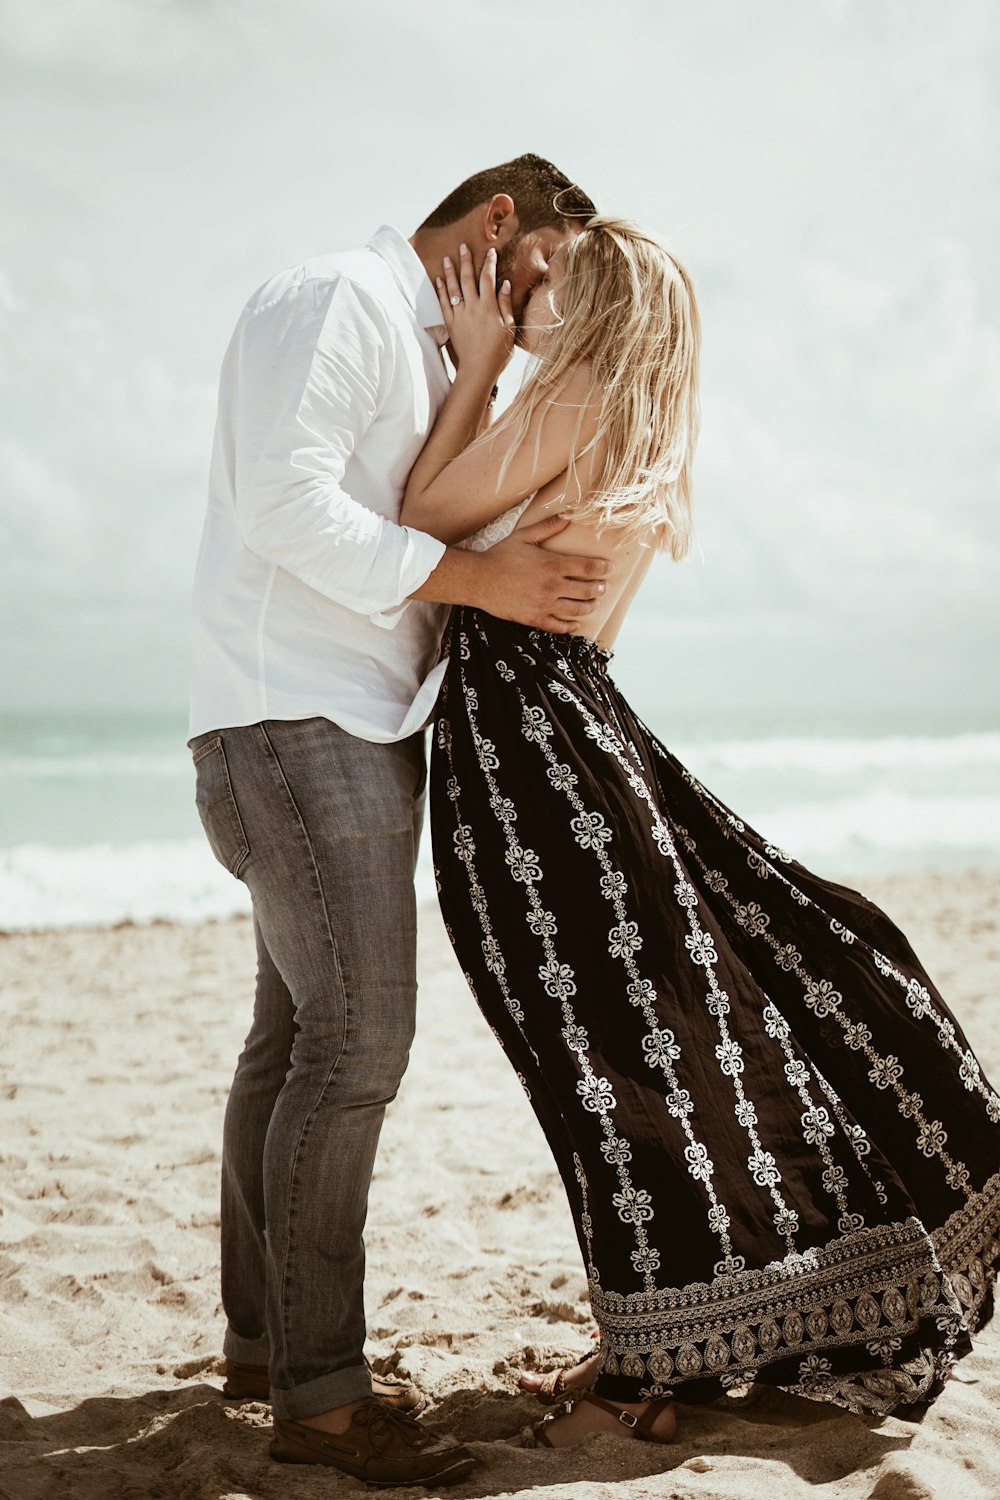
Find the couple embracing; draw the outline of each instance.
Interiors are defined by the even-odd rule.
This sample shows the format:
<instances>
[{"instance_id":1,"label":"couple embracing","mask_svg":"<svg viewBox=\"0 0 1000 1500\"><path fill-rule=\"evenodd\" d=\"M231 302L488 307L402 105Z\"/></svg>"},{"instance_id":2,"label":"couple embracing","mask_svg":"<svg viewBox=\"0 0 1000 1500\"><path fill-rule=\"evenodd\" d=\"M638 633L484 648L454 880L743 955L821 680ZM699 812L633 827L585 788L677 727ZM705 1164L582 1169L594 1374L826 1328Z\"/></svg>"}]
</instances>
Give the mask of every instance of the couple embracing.
<instances>
[{"instance_id":1,"label":"couple embracing","mask_svg":"<svg viewBox=\"0 0 1000 1500\"><path fill-rule=\"evenodd\" d=\"M222 1267L227 1395L272 1401L275 1459L328 1465L378 1485L449 1484L472 1470L473 1455L420 1423L420 1393L375 1375L364 1358L363 1227L381 1121L405 1068L415 1019L415 865L426 783L424 727L432 720L430 814L441 907L459 961L543 1128L570 1198L600 1340L574 1367L521 1381L552 1409L513 1441L559 1447L611 1430L630 1440L671 1441L679 1402L702 1404L756 1380L872 1415L927 1406L991 1309L1000 1227L1000 1100L904 936L872 902L807 870L724 807L641 723L609 675L610 647L657 548L682 559L691 537L691 470L698 429L699 316L690 276L654 233L606 216L553 164L528 154L463 181L409 238L384 225L364 249L321 257L271 279L247 303L224 360L208 509L195 586L192 739L199 811L215 856L250 889L258 966L253 1019L226 1108L222 1172ZM533 359L517 398L495 421L496 382L517 342Z\"/></svg>"}]
</instances>

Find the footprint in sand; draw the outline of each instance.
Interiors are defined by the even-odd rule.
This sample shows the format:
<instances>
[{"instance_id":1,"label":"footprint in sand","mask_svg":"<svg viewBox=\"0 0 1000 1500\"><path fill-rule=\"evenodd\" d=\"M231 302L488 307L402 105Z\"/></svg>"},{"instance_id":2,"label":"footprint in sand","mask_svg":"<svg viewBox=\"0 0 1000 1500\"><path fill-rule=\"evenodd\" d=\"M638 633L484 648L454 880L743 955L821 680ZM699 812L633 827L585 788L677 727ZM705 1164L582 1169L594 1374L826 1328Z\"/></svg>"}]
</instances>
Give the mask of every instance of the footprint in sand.
<instances>
[{"instance_id":1,"label":"footprint in sand","mask_svg":"<svg viewBox=\"0 0 1000 1500\"><path fill-rule=\"evenodd\" d=\"M923 1482L907 1470L893 1469L882 1475L869 1495L868 1500L934 1500L933 1491Z\"/></svg>"}]
</instances>

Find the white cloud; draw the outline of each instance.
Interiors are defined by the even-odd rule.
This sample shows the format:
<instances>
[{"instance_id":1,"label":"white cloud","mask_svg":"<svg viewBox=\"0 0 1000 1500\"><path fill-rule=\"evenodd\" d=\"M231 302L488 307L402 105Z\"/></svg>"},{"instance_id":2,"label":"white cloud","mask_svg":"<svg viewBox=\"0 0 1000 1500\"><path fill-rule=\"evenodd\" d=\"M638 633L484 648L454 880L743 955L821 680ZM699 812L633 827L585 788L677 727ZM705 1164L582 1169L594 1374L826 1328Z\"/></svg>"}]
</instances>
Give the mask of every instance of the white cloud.
<instances>
[{"instance_id":1,"label":"white cloud","mask_svg":"<svg viewBox=\"0 0 1000 1500\"><path fill-rule=\"evenodd\" d=\"M15 669L25 681L67 598L74 606L73 683L110 693L101 673L110 633L140 641L169 657L171 684L183 676L184 610L204 493L218 363L240 305L267 274L315 250L358 242L386 217L407 228L465 171L521 149L540 149L565 165L608 207L648 219L674 242L698 282L704 321L704 427L695 476L704 563L661 571L638 607L646 627L696 635L721 673L734 630L817 649L816 610L845 643L860 620L876 641L892 629L918 637L928 608L957 654L974 635L994 644L1000 359L993 261L1000 204L987 194L998 122L988 61L999 23L982 0L944 11L929 0L874 8L837 0L815 7L779 0L764 14L731 1L715 8L627 3L610 31L595 0L564 7L470 5L446 28L398 0L348 8L320 0L134 3L130 0L0 0L4 223L0 228L0 515L22 563L4 612L38 632ZM857 644L842 665L846 684L864 652Z\"/></svg>"},{"instance_id":2,"label":"white cloud","mask_svg":"<svg viewBox=\"0 0 1000 1500\"><path fill-rule=\"evenodd\" d=\"M20 564L2 602L7 618L23 621L58 601L121 603L134 598L163 600L165 611L186 595L198 533L215 398L212 382L176 376L156 354L143 350L135 329L120 321L113 306L98 309L85 277L71 274L55 278L58 295L46 297L36 277L31 300L7 320L2 385L4 411L0 436L0 519Z\"/></svg>"},{"instance_id":3,"label":"white cloud","mask_svg":"<svg viewBox=\"0 0 1000 1500\"><path fill-rule=\"evenodd\" d=\"M177 67L217 69L227 55L235 62L245 49L265 44L270 29L260 7L251 0L209 0L202 4L188 4L181 0L154 0L136 5L135 0L37 0L29 6L18 0L1 0L0 23L6 55L20 72L39 78L75 75L78 88L88 89L99 77L128 85L164 82Z\"/></svg>"},{"instance_id":4,"label":"white cloud","mask_svg":"<svg viewBox=\"0 0 1000 1500\"><path fill-rule=\"evenodd\" d=\"M0 313L13 312L17 310L19 305L10 279L6 272L0 267Z\"/></svg>"}]
</instances>

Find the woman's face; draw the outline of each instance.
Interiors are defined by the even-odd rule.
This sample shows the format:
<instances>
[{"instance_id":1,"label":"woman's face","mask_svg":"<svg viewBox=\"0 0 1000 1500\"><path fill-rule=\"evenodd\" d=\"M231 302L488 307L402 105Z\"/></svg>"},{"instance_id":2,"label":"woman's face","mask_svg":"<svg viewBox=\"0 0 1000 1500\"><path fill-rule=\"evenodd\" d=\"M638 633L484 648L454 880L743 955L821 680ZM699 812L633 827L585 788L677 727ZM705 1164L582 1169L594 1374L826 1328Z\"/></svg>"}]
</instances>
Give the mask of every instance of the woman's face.
<instances>
[{"instance_id":1,"label":"woman's face","mask_svg":"<svg viewBox=\"0 0 1000 1500\"><path fill-rule=\"evenodd\" d=\"M520 325L518 343L529 354L539 356L544 353L544 346L553 328L558 325L559 293L566 274L566 245L561 245L549 259L546 274L533 290L525 308Z\"/></svg>"}]
</instances>

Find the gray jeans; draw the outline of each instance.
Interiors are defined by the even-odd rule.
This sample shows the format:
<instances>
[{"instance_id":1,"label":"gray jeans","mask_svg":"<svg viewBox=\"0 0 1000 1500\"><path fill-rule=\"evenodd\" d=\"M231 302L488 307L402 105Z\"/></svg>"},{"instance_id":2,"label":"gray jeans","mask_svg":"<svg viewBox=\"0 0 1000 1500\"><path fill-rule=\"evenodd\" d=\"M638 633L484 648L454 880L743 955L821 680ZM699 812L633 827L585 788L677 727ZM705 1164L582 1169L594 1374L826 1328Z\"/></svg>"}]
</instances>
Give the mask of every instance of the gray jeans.
<instances>
[{"instance_id":1,"label":"gray jeans","mask_svg":"<svg viewBox=\"0 0 1000 1500\"><path fill-rule=\"evenodd\" d=\"M253 1022L236 1070L225 1116L222 1173L222 1300L228 1323L223 1351L235 1361L269 1366L274 1415L298 1419L371 1395L370 1379L364 1363L363 1232L374 1159L386 1104L394 1098L408 1059L415 1018L416 918L413 876L424 800L425 754L422 734L391 745L359 740L322 717L295 721L270 721L199 736L190 742L196 768L198 809L215 856L252 894L258 964Z\"/></svg>"}]
</instances>

